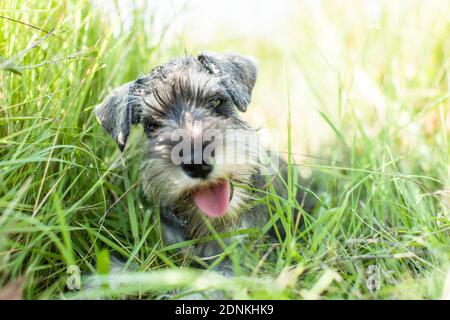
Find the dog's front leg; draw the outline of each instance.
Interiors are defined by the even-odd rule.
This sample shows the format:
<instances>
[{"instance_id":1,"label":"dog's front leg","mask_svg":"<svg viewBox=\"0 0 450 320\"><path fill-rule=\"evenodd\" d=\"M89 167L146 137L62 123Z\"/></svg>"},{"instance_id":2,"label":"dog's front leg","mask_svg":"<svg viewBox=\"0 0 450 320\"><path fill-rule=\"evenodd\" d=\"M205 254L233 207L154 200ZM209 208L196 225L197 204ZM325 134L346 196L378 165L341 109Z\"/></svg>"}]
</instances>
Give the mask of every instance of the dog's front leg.
<instances>
[{"instance_id":1,"label":"dog's front leg","mask_svg":"<svg viewBox=\"0 0 450 320\"><path fill-rule=\"evenodd\" d=\"M172 209L164 206L160 208L160 221L162 240L164 245L166 246L185 241L186 240L185 229L182 220L174 214Z\"/></svg>"}]
</instances>

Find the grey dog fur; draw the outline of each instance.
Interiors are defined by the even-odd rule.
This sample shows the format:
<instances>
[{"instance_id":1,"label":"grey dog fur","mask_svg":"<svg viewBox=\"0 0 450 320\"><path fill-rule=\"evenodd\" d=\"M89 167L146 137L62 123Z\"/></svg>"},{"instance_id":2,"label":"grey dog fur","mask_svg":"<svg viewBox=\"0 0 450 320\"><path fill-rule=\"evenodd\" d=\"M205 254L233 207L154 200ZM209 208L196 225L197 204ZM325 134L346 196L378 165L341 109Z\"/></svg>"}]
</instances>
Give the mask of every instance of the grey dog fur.
<instances>
[{"instance_id":1,"label":"grey dog fur","mask_svg":"<svg viewBox=\"0 0 450 320\"><path fill-rule=\"evenodd\" d=\"M270 217L268 210L264 205L252 204L255 197L252 190L266 190L267 178L261 175L256 163L239 168L225 165L205 181L188 177L180 168L171 161L170 155L174 144L170 139L170 134L177 129L192 130L193 121L201 121L204 125L203 129L212 128L221 131L232 128L241 130L244 135L255 132L239 116L239 112L245 112L250 102L258 71L255 59L232 53L203 53L195 57L190 56L175 59L165 64L156 67L147 75L143 76L116 89L95 109L98 120L117 143L122 152L125 148L131 126L135 124L141 124L147 136L146 150L147 154L142 166L143 192L153 203L159 205L163 240L165 245L209 235L210 229L205 222L206 218L218 233L245 228L260 228L265 225ZM195 207L190 195L194 189L220 178L227 178L233 187L232 212L220 218L208 218ZM201 257L206 257L221 253L221 248L217 242L211 241L195 247L195 254ZM275 189L280 197L286 197L287 193L280 177L286 177L285 163L281 161L281 174L273 176ZM219 106L214 108L214 101L220 101Z\"/></svg>"}]
</instances>

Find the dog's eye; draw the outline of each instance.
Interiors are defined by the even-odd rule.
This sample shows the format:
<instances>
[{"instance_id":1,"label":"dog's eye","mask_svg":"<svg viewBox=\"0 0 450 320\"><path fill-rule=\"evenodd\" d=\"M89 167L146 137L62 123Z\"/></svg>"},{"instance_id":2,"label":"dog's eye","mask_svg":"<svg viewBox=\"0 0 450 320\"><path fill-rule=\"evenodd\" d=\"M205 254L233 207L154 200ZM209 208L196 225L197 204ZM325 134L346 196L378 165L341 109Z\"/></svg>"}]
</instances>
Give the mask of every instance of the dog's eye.
<instances>
[{"instance_id":1,"label":"dog's eye","mask_svg":"<svg viewBox=\"0 0 450 320\"><path fill-rule=\"evenodd\" d=\"M216 99L212 101L211 104L212 107L215 108L219 107L222 103L222 100L220 99Z\"/></svg>"},{"instance_id":2,"label":"dog's eye","mask_svg":"<svg viewBox=\"0 0 450 320\"><path fill-rule=\"evenodd\" d=\"M147 133L151 133L155 131L160 128L160 124L156 121L152 120L148 121L145 121L144 126L144 131Z\"/></svg>"}]
</instances>

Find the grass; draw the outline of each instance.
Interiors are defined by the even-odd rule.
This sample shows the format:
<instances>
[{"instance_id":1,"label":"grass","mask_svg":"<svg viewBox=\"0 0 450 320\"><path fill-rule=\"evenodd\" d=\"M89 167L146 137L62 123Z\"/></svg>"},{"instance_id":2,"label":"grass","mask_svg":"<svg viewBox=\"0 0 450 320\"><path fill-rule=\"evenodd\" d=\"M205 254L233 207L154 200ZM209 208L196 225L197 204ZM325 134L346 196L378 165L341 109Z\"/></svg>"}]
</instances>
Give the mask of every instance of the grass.
<instances>
[{"instance_id":1,"label":"grass","mask_svg":"<svg viewBox=\"0 0 450 320\"><path fill-rule=\"evenodd\" d=\"M450 6L414 2L407 10L385 2L375 29L367 31L366 22L357 18L361 3L357 2L351 8L320 3L311 13L306 5L294 27L304 36L286 34L291 46L272 42L270 37L250 39L229 36L225 33L206 48L188 34L166 43L161 34L154 34L153 21L139 10L131 12L133 18L126 26L106 19L87 1L6 1L0 3L0 228L0 287L18 278L23 278L23 296L28 299L116 297L160 298L177 297L174 293L222 289L229 298L262 299L379 299L401 298L438 299L444 295L444 280L449 271L450 245L449 186L449 102L450 30L444 17L450 13ZM141 133L137 128L123 156L95 120L91 109L114 87L132 79L176 55L183 55L185 48L194 53L204 49L217 51L228 50L250 52L260 60L261 71L252 106L245 116L252 124L261 121L270 127L283 128L281 149L291 165L287 186L290 195L284 200L270 192L261 199L271 210L273 218L264 230L242 230L251 239L245 244L232 244L215 263L227 256L231 259L236 277L225 278L215 272L191 268L178 250L188 248L194 242L184 242L168 248L160 245L157 213L142 200L138 183ZM113 255L125 261L134 271L112 276L128 285L71 291L67 288L68 268L75 265L85 274L108 275ZM294 200L295 191L319 198L315 212L303 213L304 225L298 228L289 214L299 205ZM279 218L289 235L277 245L263 242L264 231ZM314 186L298 185L292 174L297 169L304 175L312 172ZM337 53L325 46L331 40L324 35L333 29L333 39Z\"/></svg>"}]
</instances>

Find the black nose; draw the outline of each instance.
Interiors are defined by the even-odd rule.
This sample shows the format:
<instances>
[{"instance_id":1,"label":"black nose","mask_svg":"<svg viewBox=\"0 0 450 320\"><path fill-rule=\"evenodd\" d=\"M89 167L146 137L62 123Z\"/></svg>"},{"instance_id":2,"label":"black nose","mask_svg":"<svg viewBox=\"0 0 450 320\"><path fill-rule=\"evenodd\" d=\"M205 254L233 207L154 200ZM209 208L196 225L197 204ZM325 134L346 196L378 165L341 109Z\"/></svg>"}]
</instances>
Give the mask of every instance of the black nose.
<instances>
[{"instance_id":1,"label":"black nose","mask_svg":"<svg viewBox=\"0 0 450 320\"><path fill-rule=\"evenodd\" d=\"M202 164L188 163L184 163L182 164L182 168L186 174L193 178L198 178L205 179L213 169L213 166L204 162L200 163Z\"/></svg>"},{"instance_id":2,"label":"black nose","mask_svg":"<svg viewBox=\"0 0 450 320\"><path fill-rule=\"evenodd\" d=\"M190 177L195 178L206 179L209 174L213 171L214 166L212 162L207 160L213 160L215 151L216 150L212 149L211 154L204 154L205 148L212 142L208 140L202 144L201 148L191 145L191 150L190 154L186 154L183 149L181 151L183 159L181 165L184 172Z\"/></svg>"}]
</instances>

